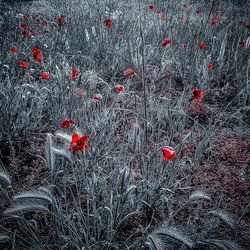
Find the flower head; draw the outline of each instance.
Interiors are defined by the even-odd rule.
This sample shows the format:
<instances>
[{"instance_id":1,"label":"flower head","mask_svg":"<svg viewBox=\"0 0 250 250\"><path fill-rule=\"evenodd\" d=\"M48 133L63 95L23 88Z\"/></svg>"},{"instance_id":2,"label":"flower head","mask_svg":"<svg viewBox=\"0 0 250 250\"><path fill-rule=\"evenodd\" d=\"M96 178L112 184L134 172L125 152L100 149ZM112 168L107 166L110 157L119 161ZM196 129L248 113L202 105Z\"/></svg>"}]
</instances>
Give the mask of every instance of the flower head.
<instances>
[{"instance_id":1,"label":"flower head","mask_svg":"<svg viewBox=\"0 0 250 250\"><path fill-rule=\"evenodd\" d=\"M87 135L79 136L80 135L76 133L75 132L72 136L71 142L69 146L70 150L74 152L81 151L82 151L86 148L88 148L88 144L86 142L88 138L88 136Z\"/></svg>"},{"instance_id":2,"label":"flower head","mask_svg":"<svg viewBox=\"0 0 250 250\"><path fill-rule=\"evenodd\" d=\"M156 7L152 4L150 4L149 7L150 10L152 10Z\"/></svg>"},{"instance_id":3,"label":"flower head","mask_svg":"<svg viewBox=\"0 0 250 250\"><path fill-rule=\"evenodd\" d=\"M10 50L10 52L14 53L17 52L17 48L15 47L11 47Z\"/></svg>"},{"instance_id":4,"label":"flower head","mask_svg":"<svg viewBox=\"0 0 250 250\"><path fill-rule=\"evenodd\" d=\"M123 73L125 77L130 77L134 75L135 71L133 67L131 68L129 68L125 70L124 71Z\"/></svg>"},{"instance_id":5,"label":"flower head","mask_svg":"<svg viewBox=\"0 0 250 250\"><path fill-rule=\"evenodd\" d=\"M204 92L203 90L199 89L192 88L193 95L193 99L196 100L198 100L203 96Z\"/></svg>"},{"instance_id":6,"label":"flower head","mask_svg":"<svg viewBox=\"0 0 250 250\"><path fill-rule=\"evenodd\" d=\"M111 27L113 22L112 19L108 18L104 20L104 25L107 27Z\"/></svg>"},{"instance_id":7,"label":"flower head","mask_svg":"<svg viewBox=\"0 0 250 250\"><path fill-rule=\"evenodd\" d=\"M172 42L172 40L166 39L164 41L163 39L161 46L164 48L169 44L173 43Z\"/></svg>"},{"instance_id":8,"label":"flower head","mask_svg":"<svg viewBox=\"0 0 250 250\"><path fill-rule=\"evenodd\" d=\"M27 68L28 66L29 65L25 62L21 60L19 60L19 65L23 68Z\"/></svg>"},{"instance_id":9,"label":"flower head","mask_svg":"<svg viewBox=\"0 0 250 250\"><path fill-rule=\"evenodd\" d=\"M163 155L162 155L164 159L169 160L170 160L176 157L176 150L170 147L165 146L165 147L162 148L162 151Z\"/></svg>"},{"instance_id":10,"label":"flower head","mask_svg":"<svg viewBox=\"0 0 250 250\"><path fill-rule=\"evenodd\" d=\"M115 89L117 92L121 92L125 90L124 86L119 84L117 84L116 86L115 84Z\"/></svg>"},{"instance_id":11,"label":"flower head","mask_svg":"<svg viewBox=\"0 0 250 250\"><path fill-rule=\"evenodd\" d=\"M207 67L209 68L207 69L211 69L209 70L213 69L213 64L212 63L208 63Z\"/></svg>"},{"instance_id":12,"label":"flower head","mask_svg":"<svg viewBox=\"0 0 250 250\"><path fill-rule=\"evenodd\" d=\"M72 70L71 79L74 80L75 80L78 73L77 68L74 66L72 66Z\"/></svg>"},{"instance_id":13,"label":"flower head","mask_svg":"<svg viewBox=\"0 0 250 250\"><path fill-rule=\"evenodd\" d=\"M47 72L43 72L40 74L41 78L41 79L46 80L50 79L49 78L49 76Z\"/></svg>"},{"instance_id":14,"label":"flower head","mask_svg":"<svg viewBox=\"0 0 250 250\"><path fill-rule=\"evenodd\" d=\"M92 99L94 102L98 102L102 99L102 95L98 94L94 94L92 97Z\"/></svg>"},{"instance_id":15,"label":"flower head","mask_svg":"<svg viewBox=\"0 0 250 250\"><path fill-rule=\"evenodd\" d=\"M217 19L217 17L213 17L210 21L211 25L214 26L217 24L218 17Z\"/></svg>"},{"instance_id":16,"label":"flower head","mask_svg":"<svg viewBox=\"0 0 250 250\"><path fill-rule=\"evenodd\" d=\"M42 62L42 54L40 49L36 48L32 48L33 55L34 59L40 63Z\"/></svg>"},{"instance_id":17,"label":"flower head","mask_svg":"<svg viewBox=\"0 0 250 250\"><path fill-rule=\"evenodd\" d=\"M200 50L201 49L205 49L206 47L206 46L204 42L201 42L199 45Z\"/></svg>"},{"instance_id":18,"label":"flower head","mask_svg":"<svg viewBox=\"0 0 250 250\"><path fill-rule=\"evenodd\" d=\"M60 123L60 127L63 128L70 128L72 123L73 124L75 125L76 123L73 119L67 120L69 119L65 119Z\"/></svg>"}]
</instances>

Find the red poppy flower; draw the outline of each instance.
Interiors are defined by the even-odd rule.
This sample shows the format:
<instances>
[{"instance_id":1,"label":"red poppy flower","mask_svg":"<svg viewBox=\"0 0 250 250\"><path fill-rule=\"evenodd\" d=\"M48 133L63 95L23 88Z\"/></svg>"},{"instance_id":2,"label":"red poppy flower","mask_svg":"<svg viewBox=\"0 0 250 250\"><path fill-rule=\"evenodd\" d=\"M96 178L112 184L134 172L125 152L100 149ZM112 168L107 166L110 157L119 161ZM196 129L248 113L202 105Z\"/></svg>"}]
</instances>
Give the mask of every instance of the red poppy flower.
<instances>
[{"instance_id":1,"label":"red poppy flower","mask_svg":"<svg viewBox=\"0 0 250 250\"><path fill-rule=\"evenodd\" d=\"M158 10L157 9L156 14L160 14L161 12L162 11Z\"/></svg>"},{"instance_id":2,"label":"red poppy flower","mask_svg":"<svg viewBox=\"0 0 250 250\"><path fill-rule=\"evenodd\" d=\"M78 72L75 66L72 66L72 70L71 79L74 80L76 79Z\"/></svg>"},{"instance_id":3,"label":"red poppy flower","mask_svg":"<svg viewBox=\"0 0 250 250\"><path fill-rule=\"evenodd\" d=\"M47 72L42 72L40 75L43 80L45 80L49 79L49 76Z\"/></svg>"},{"instance_id":4,"label":"red poppy flower","mask_svg":"<svg viewBox=\"0 0 250 250\"><path fill-rule=\"evenodd\" d=\"M199 8L197 8L196 11L196 15L198 15L203 11Z\"/></svg>"},{"instance_id":5,"label":"red poppy flower","mask_svg":"<svg viewBox=\"0 0 250 250\"><path fill-rule=\"evenodd\" d=\"M40 63L42 62L42 54L40 49L36 48L32 48L33 55L34 59Z\"/></svg>"},{"instance_id":6,"label":"red poppy flower","mask_svg":"<svg viewBox=\"0 0 250 250\"><path fill-rule=\"evenodd\" d=\"M104 20L104 23L106 27L111 27L112 23L113 23L112 19L108 18Z\"/></svg>"},{"instance_id":7,"label":"red poppy flower","mask_svg":"<svg viewBox=\"0 0 250 250\"><path fill-rule=\"evenodd\" d=\"M165 39L165 41L164 39L161 45L164 49L167 45L172 43L172 40Z\"/></svg>"},{"instance_id":8,"label":"red poppy flower","mask_svg":"<svg viewBox=\"0 0 250 250\"><path fill-rule=\"evenodd\" d=\"M27 68L28 66L29 65L25 62L21 60L19 60L19 65L23 68Z\"/></svg>"},{"instance_id":9,"label":"red poppy flower","mask_svg":"<svg viewBox=\"0 0 250 250\"><path fill-rule=\"evenodd\" d=\"M119 84L117 85L115 85L115 89L117 92L121 92L125 90L124 86Z\"/></svg>"},{"instance_id":10,"label":"red poppy flower","mask_svg":"<svg viewBox=\"0 0 250 250\"><path fill-rule=\"evenodd\" d=\"M208 65L208 69L211 69L209 70L213 69L213 64L212 63L208 63L207 67Z\"/></svg>"},{"instance_id":11,"label":"red poppy flower","mask_svg":"<svg viewBox=\"0 0 250 250\"><path fill-rule=\"evenodd\" d=\"M133 76L135 72L133 67L131 68L127 68L129 69L124 70L123 74L125 75L123 76L129 77Z\"/></svg>"},{"instance_id":12,"label":"red poppy flower","mask_svg":"<svg viewBox=\"0 0 250 250\"><path fill-rule=\"evenodd\" d=\"M76 124L76 123L73 119L67 120L69 119L66 119L62 121L60 125L61 128L67 128L65 127L70 128L71 126L71 124Z\"/></svg>"},{"instance_id":13,"label":"red poppy flower","mask_svg":"<svg viewBox=\"0 0 250 250\"><path fill-rule=\"evenodd\" d=\"M75 132L72 136L72 138L71 142L69 146L70 150L74 152L78 151L82 151L86 148L88 148L88 144L86 142L88 138L88 136L86 135L81 136L81 137L76 133Z\"/></svg>"},{"instance_id":14,"label":"red poppy flower","mask_svg":"<svg viewBox=\"0 0 250 250\"><path fill-rule=\"evenodd\" d=\"M181 6L183 7L181 8L187 9L188 8L188 4L187 3L183 3Z\"/></svg>"},{"instance_id":15,"label":"red poppy flower","mask_svg":"<svg viewBox=\"0 0 250 250\"><path fill-rule=\"evenodd\" d=\"M199 45L200 50L201 49L205 49L206 47L206 46L204 42L201 42Z\"/></svg>"},{"instance_id":16,"label":"red poppy flower","mask_svg":"<svg viewBox=\"0 0 250 250\"><path fill-rule=\"evenodd\" d=\"M192 88L193 95L193 99L196 100L198 100L203 96L204 92L203 90L199 89Z\"/></svg>"},{"instance_id":17,"label":"red poppy flower","mask_svg":"<svg viewBox=\"0 0 250 250\"><path fill-rule=\"evenodd\" d=\"M65 16L61 15L60 15L57 20L58 22L58 26L60 27L64 24L65 20Z\"/></svg>"},{"instance_id":18,"label":"red poppy flower","mask_svg":"<svg viewBox=\"0 0 250 250\"><path fill-rule=\"evenodd\" d=\"M17 48L15 47L11 47L10 50L10 52L14 53L17 52Z\"/></svg>"},{"instance_id":19,"label":"red poppy flower","mask_svg":"<svg viewBox=\"0 0 250 250\"><path fill-rule=\"evenodd\" d=\"M149 7L150 10L152 10L156 7L152 4L150 4Z\"/></svg>"},{"instance_id":20,"label":"red poppy flower","mask_svg":"<svg viewBox=\"0 0 250 250\"><path fill-rule=\"evenodd\" d=\"M217 19L217 17L213 17L210 21L211 25L214 26L217 24L218 17Z\"/></svg>"},{"instance_id":21,"label":"red poppy flower","mask_svg":"<svg viewBox=\"0 0 250 250\"><path fill-rule=\"evenodd\" d=\"M164 159L169 160L170 160L176 157L176 150L170 147L165 146L165 147L162 148L162 151L163 155L162 155Z\"/></svg>"},{"instance_id":22,"label":"red poppy flower","mask_svg":"<svg viewBox=\"0 0 250 250\"><path fill-rule=\"evenodd\" d=\"M95 94L92 96L92 100L95 102L97 102L101 100L102 98L103 97L99 94Z\"/></svg>"}]
</instances>

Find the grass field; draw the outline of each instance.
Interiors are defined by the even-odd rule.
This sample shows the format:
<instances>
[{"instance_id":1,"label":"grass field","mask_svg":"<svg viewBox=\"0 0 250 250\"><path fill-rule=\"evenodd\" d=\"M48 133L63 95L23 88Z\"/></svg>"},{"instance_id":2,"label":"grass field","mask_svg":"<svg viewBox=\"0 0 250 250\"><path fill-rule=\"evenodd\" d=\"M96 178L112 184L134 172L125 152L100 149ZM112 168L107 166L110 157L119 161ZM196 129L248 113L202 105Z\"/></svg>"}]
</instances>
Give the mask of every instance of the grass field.
<instances>
[{"instance_id":1,"label":"grass field","mask_svg":"<svg viewBox=\"0 0 250 250\"><path fill-rule=\"evenodd\" d=\"M237 250L250 248L250 151L249 73L250 67L250 4L246 1L180 0L174 1L70 0L18 1L8 2L0 0L0 204L0 249L31 250L67 249L71 250L124 249L166 250L187 249L206 250L214 249Z\"/></svg>"}]
</instances>

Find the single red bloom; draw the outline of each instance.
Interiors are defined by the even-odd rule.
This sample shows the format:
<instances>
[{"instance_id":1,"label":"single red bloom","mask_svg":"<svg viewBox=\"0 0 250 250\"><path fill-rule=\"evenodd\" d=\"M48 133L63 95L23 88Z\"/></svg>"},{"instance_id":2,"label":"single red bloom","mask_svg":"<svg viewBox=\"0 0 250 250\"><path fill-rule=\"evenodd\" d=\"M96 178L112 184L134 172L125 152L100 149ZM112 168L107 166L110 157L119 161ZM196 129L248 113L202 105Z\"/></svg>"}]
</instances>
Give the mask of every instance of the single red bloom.
<instances>
[{"instance_id":1,"label":"single red bloom","mask_svg":"<svg viewBox=\"0 0 250 250\"><path fill-rule=\"evenodd\" d=\"M165 147L162 148L162 151L163 155L162 155L164 159L169 160L170 160L176 157L176 150L170 147L165 146Z\"/></svg>"},{"instance_id":2,"label":"single red bloom","mask_svg":"<svg viewBox=\"0 0 250 250\"><path fill-rule=\"evenodd\" d=\"M66 119L62 121L60 125L61 128L67 128L65 127L70 128L70 121Z\"/></svg>"},{"instance_id":3,"label":"single red bloom","mask_svg":"<svg viewBox=\"0 0 250 250\"><path fill-rule=\"evenodd\" d=\"M162 11L158 10L157 9L156 14L160 14L161 12Z\"/></svg>"},{"instance_id":4,"label":"single red bloom","mask_svg":"<svg viewBox=\"0 0 250 250\"><path fill-rule=\"evenodd\" d=\"M201 42L199 45L200 50L201 49L205 49L206 47L206 46L204 42Z\"/></svg>"},{"instance_id":5,"label":"single red bloom","mask_svg":"<svg viewBox=\"0 0 250 250\"><path fill-rule=\"evenodd\" d=\"M187 9L188 8L188 4L187 3L183 3L181 6L183 7L181 8Z\"/></svg>"},{"instance_id":6,"label":"single red bloom","mask_svg":"<svg viewBox=\"0 0 250 250\"><path fill-rule=\"evenodd\" d=\"M92 100L95 102L97 102L101 100L102 98L103 97L99 94L95 94L92 96Z\"/></svg>"},{"instance_id":7,"label":"single red bloom","mask_svg":"<svg viewBox=\"0 0 250 250\"><path fill-rule=\"evenodd\" d=\"M22 23L21 22L20 27L24 28L28 27L28 24L24 23Z\"/></svg>"},{"instance_id":8,"label":"single red bloom","mask_svg":"<svg viewBox=\"0 0 250 250\"><path fill-rule=\"evenodd\" d=\"M17 52L17 48L15 47L11 47L10 50L10 52L14 53Z\"/></svg>"},{"instance_id":9,"label":"single red bloom","mask_svg":"<svg viewBox=\"0 0 250 250\"><path fill-rule=\"evenodd\" d=\"M149 7L150 10L152 10L156 7L152 4L150 4Z\"/></svg>"},{"instance_id":10,"label":"single red bloom","mask_svg":"<svg viewBox=\"0 0 250 250\"><path fill-rule=\"evenodd\" d=\"M25 62L21 60L19 60L19 65L23 68L27 68L28 66L29 65Z\"/></svg>"},{"instance_id":11,"label":"single red bloom","mask_svg":"<svg viewBox=\"0 0 250 250\"><path fill-rule=\"evenodd\" d=\"M208 63L207 67L208 65L208 69L211 69L209 70L213 69L213 64L212 63Z\"/></svg>"},{"instance_id":12,"label":"single red bloom","mask_svg":"<svg viewBox=\"0 0 250 250\"><path fill-rule=\"evenodd\" d=\"M164 49L167 45L172 43L172 40L165 39L165 41L164 39L161 46L162 46Z\"/></svg>"},{"instance_id":13,"label":"single red bloom","mask_svg":"<svg viewBox=\"0 0 250 250\"><path fill-rule=\"evenodd\" d=\"M76 79L78 72L75 66L72 66L72 70L71 79L74 80Z\"/></svg>"},{"instance_id":14,"label":"single red bloom","mask_svg":"<svg viewBox=\"0 0 250 250\"><path fill-rule=\"evenodd\" d=\"M129 77L133 76L135 73L133 66L132 68L127 68L129 69L124 70L123 74L125 75L123 76Z\"/></svg>"},{"instance_id":15,"label":"single red bloom","mask_svg":"<svg viewBox=\"0 0 250 250\"><path fill-rule=\"evenodd\" d=\"M196 15L198 15L203 11L199 8L197 8L196 11Z\"/></svg>"},{"instance_id":16,"label":"single red bloom","mask_svg":"<svg viewBox=\"0 0 250 250\"><path fill-rule=\"evenodd\" d=\"M203 90L199 89L192 88L193 95L193 99L196 100L198 100L203 96L204 92Z\"/></svg>"},{"instance_id":17,"label":"single red bloom","mask_svg":"<svg viewBox=\"0 0 250 250\"><path fill-rule=\"evenodd\" d=\"M49 76L47 72L43 72L41 73L41 77L44 81L45 80L49 79Z\"/></svg>"},{"instance_id":18,"label":"single red bloom","mask_svg":"<svg viewBox=\"0 0 250 250\"><path fill-rule=\"evenodd\" d=\"M64 24L65 20L65 16L61 15L60 15L57 20L58 22L58 26L60 27Z\"/></svg>"},{"instance_id":19,"label":"single red bloom","mask_svg":"<svg viewBox=\"0 0 250 250\"><path fill-rule=\"evenodd\" d=\"M211 25L214 26L217 24L218 17L217 19L217 17L213 17L210 21Z\"/></svg>"},{"instance_id":20,"label":"single red bloom","mask_svg":"<svg viewBox=\"0 0 250 250\"><path fill-rule=\"evenodd\" d=\"M112 23L113 23L112 19L108 18L104 20L104 23L106 27L111 27Z\"/></svg>"},{"instance_id":21,"label":"single red bloom","mask_svg":"<svg viewBox=\"0 0 250 250\"><path fill-rule=\"evenodd\" d=\"M40 63L42 62L42 54L40 49L36 48L32 48L33 55L34 59Z\"/></svg>"},{"instance_id":22,"label":"single red bloom","mask_svg":"<svg viewBox=\"0 0 250 250\"><path fill-rule=\"evenodd\" d=\"M125 90L124 86L119 84L117 85L115 85L115 89L117 92L121 92Z\"/></svg>"},{"instance_id":23,"label":"single red bloom","mask_svg":"<svg viewBox=\"0 0 250 250\"><path fill-rule=\"evenodd\" d=\"M72 138L71 142L69 146L70 150L74 152L78 151L82 151L86 148L88 148L88 144L86 142L88 138L88 136L86 135L81 136L81 137L76 133L75 132L72 136Z\"/></svg>"}]
</instances>

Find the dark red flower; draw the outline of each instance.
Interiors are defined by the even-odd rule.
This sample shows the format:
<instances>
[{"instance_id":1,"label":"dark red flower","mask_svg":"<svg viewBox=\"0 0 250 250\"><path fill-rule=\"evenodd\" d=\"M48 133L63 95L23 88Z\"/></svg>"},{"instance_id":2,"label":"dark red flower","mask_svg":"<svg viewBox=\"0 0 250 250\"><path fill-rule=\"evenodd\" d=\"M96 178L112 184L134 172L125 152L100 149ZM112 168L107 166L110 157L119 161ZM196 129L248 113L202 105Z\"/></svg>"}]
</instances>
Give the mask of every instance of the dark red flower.
<instances>
[{"instance_id":1,"label":"dark red flower","mask_svg":"<svg viewBox=\"0 0 250 250\"><path fill-rule=\"evenodd\" d=\"M113 23L112 19L108 18L104 20L104 25L107 27L111 27L112 23Z\"/></svg>"},{"instance_id":2,"label":"dark red flower","mask_svg":"<svg viewBox=\"0 0 250 250\"><path fill-rule=\"evenodd\" d=\"M193 95L193 99L196 100L198 100L203 96L204 92L203 90L199 89L192 88Z\"/></svg>"},{"instance_id":3,"label":"dark red flower","mask_svg":"<svg viewBox=\"0 0 250 250\"><path fill-rule=\"evenodd\" d=\"M165 39L164 41L163 39L161 46L164 48L169 44L173 43L172 42L172 40Z\"/></svg>"},{"instance_id":4,"label":"dark red flower","mask_svg":"<svg viewBox=\"0 0 250 250\"><path fill-rule=\"evenodd\" d=\"M201 49L205 49L206 47L206 46L204 42L200 42L199 47Z\"/></svg>"},{"instance_id":5,"label":"dark red flower","mask_svg":"<svg viewBox=\"0 0 250 250\"><path fill-rule=\"evenodd\" d=\"M27 68L28 66L29 65L25 62L21 60L19 60L19 65L23 68Z\"/></svg>"},{"instance_id":6,"label":"dark red flower","mask_svg":"<svg viewBox=\"0 0 250 250\"><path fill-rule=\"evenodd\" d=\"M217 17L213 17L210 21L211 25L214 26L217 24L218 17L217 19Z\"/></svg>"},{"instance_id":7,"label":"dark red flower","mask_svg":"<svg viewBox=\"0 0 250 250\"><path fill-rule=\"evenodd\" d=\"M161 12L162 11L158 10L157 9L156 14L160 14Z\"/></svg>"},{"instance_id":8,"label":"dark red flower","mask_svg":"<svg viewBox=\"0 0 250 250\"><path fill-rule=\"evenodd\" d=\"M88 144L86 142L88 138L88 136L86 135L81 136L81 137L76 133L75 132L72 136L72 138L71 142L69 146L70 150L74 152L81 151L82 151L87 148L88 148Z\"/></svg>"},{"instance_id":9,"label":"dark red flower","mask_svg":"<svg viewBox=\"0 0 250 250\"><path fill-rule=\"evenodd\" d=\"M24 38L29 36L29 32L27 31L23 31L22 34Z\"/></svg>"},{"instance_id":10,"label":"dark red flower","mask_svg":"<svg viewBox=\"0 0 250 250\"><path fill-rule=\"evenodd\" d=\"M162 148L162 151L163 155L162 155L164 159L169 160L170 160L176 157L176 150L170 147L165 146L165 147Z\"/></svg>"},{"instance_id":11,"label":"dark red flower","mask_svg":"<svg viewBox=\"0 0 250 250\"><path fill-rule=\"evenodd\" d=\"M123 73L125 77L130 77L134 75L135 74L135 70L134 67L130 67L132 68L129 68L125 70L124 71Z\"/></svg>"},{"instance_id":12,"label":"dark red flower","mask_svg":"<svg viewBox=\"0 0 250 250\"><path fill-rule=\"evenodd\" d=\"M119 84L117 85L115 85L115 89L117 92L121 92L125 90L124 86Z\"/></svg>"},{"instance_id":13,"label":"dark red flower","mask_svg":"<svg viewBox=\"0 0 250 250\"><path fill-rule=\"evenodd\" d=\"M61 15L57 18L58 24L59 28L60 27L64 24L65 20L65 16Z\"/></svg>"},{"instance_id":14,"label":"dark red flower","mask_svg":"<svg viewBox=\"0 0 250 250\"><path fill-rule=\"evenodd\" d=\"M102 98L103 97L99 94L95 94L92 96L92 100L95 102L97 102L101 100Z\"/></svg>"},{"instance_id":15,"label":"dark red flower","mask_svg":"<svg viewBox=\"0 0 250 250\"><path fill-rule=\"evenodd\" d=\"M42 62L42 54L40 49L36 48L32 48L33 55L34 59L40 63Z\"/></svg>"},{"instance_id":16,"label":"dark red flower","mask_svg":"<svg viewBox=\"0 0 250 250\"><path fill-rule=\"evenodd\" d=\"M48 22L46 21L44 21L40 23L39 22L38 27L43 27L48 25Z\"/></svg>"},{"instance_id":17,"label":"dark red flower","mask_svg":"<svg viewBox=\"0 0 250 250\"><path fill-rule=\"evenodd\" d=\"M42 72L40 75L43 80L45 80L49 79L49 76L47 72Z\"/></svg>"},{"instance_id":18,"label":"dark red flower","mask_svg":"<svg viewBox=\"0 0 250 250\"><path fill-rule=\"evenodd\" d=\"M71 79L74 80L76 79L78 72L75 66L72 66L72 70Z\"/></svg>"},{"instance_id":19,"label":"dark red flower","mask_svg":"<svg viewBox=\"0 0 250 250\"><path fill-rule=\"evenodd\" d=\"M199 8L197 8L196 11L196 15L198 15L203 11Z\"/></svg>"},{"instance_id":20,"label":"dark red flower","mask_svg":"<svg viewBox=\"0 0 250 250\"><path fill-rule=\"evenodd\" d=\"M213 69L213 64L212 63L208 63L207 67L208 65L208 69L211 69L209 70Z\"/></svg>"},{"instance_id":21,"label":"dark red flower","mask_svg":"<svg viewBox=\"0 0 250 250\"><path fill-rule=\"evenodd\" d=\"M152 4L150 4L149 7L150 10L152 10L156 7Z\"/></svg>"},{"instance_id":22,"label":"dark red flower","mask_svg":"<svg viewBox=\"0 0 250 250\"><path fill-rule=\"evenodd\" d=\"M17 52L17 48L15 47L11 47L10 50L10 52L14 53Z\"/></svg>"},{"instance_id":23,"label":"dark red flower","mask_svg":"<svg viewBox=\"0 0 250 250\"><path fill-rule=\"evenodd\" d=\"M65 127L70 128L72 123L73 124L75 125L76 123L73 119L67 120L69 119L66 119L62 121L60 125L61 128L67 128Z\"/></svg>"}]
</instances>

